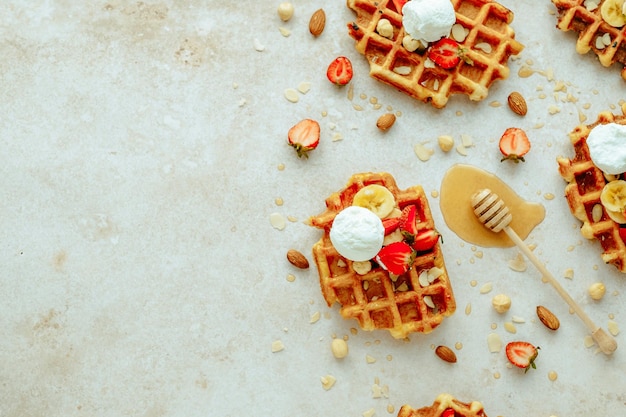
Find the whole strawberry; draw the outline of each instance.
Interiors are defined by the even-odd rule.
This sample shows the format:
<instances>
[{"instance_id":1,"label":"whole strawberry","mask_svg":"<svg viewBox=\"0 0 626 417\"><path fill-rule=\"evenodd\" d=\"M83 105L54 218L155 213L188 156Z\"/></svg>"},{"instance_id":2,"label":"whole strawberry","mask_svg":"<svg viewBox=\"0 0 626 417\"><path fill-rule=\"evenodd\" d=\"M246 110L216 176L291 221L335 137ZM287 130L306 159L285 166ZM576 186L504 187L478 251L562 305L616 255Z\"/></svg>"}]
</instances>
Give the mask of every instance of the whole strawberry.
<instances>
[{"instance_id":1,"label":"whole strawberry","mask_svg":"<svg viewBox=\"0 0 626 417\"><path fill-rule=\"evenodd\" d=\"M303 119L291 128L288 133L288 144L296 150L298 157L304 157L308 158L308 152L315 149L318 145L320 140L320 126L317 121L310 119Z\"/></svg>"}]
</instances>

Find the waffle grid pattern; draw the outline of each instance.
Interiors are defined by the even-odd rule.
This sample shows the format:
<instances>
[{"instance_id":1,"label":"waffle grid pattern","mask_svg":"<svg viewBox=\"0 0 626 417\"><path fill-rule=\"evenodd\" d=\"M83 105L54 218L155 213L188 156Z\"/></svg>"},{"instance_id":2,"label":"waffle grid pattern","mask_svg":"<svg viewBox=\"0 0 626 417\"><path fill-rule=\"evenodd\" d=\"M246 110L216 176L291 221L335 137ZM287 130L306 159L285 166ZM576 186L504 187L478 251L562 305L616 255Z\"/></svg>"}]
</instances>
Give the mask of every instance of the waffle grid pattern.
<instances>
[{"instance_id":1,"label":"waffle grid pattern","mask_svg":"<svg viewBox=\"0 0 626 417\"><path fill-rule=\"evenodd\" d=\"M570 159L562 157L557 159L560 175L569 183L565 188L565 194L570 210L574 216L582 222L581 233L588 239L597 239L603 248L602 258L605 263L612 264L620 271L626 273L626 246L619 235L619 225L610 218L601 203L600 198L601 192L607 181L602 171L595 166L590 156L586 141L589 132L598 124L615 123L626 125L626 116L617 116L609 112L603 112L598 117L597 121L589 125L578 125L570 134L570 139L574 149L574 158ZM602 206L602 215L594 217L593 212L596 205Z\"/></svg>"},{"instance_id":2,"label":"waffle grid pattern","mask_svg":"<svg viewBox=\"0 0 626 417\"><path fill-rule=\"evenodd\" d=\"M324 229L324 235L313 247L313 256L318 268L321 289L326 302L330 307L337 301L341 306L340 312L342 317L356 319L364 330L388 329L394 338L403 338L414 332L429 333L441 323L444 317L451 315L455 310L456 306L449 278L446 271L442 252L439 244L430 252L418 254L411 270L400 276L392 276L382 268L374 264L371 271L363 275L356 274L351 261L340 256L334 248L330 240L329 234L333 219L342 210L351 205L354 195L362 188L371 184L378 184L386 187L393 193L399 210L410 204L416 204L418 215L418 228L434 228L434 223L425 193L420 186L411 187L403 191L399 190L392 176L385 173L368 173L353 175L342 191L332 194L326 201L326 211L308 220L312 226ZM419 274L436 266L445 272L426 287L420 287ZM424 296L430 296L436 308L429 307L424 300Z\"/></svg>"},{"instance_id":3,"label":"waffle grid pattern","mask_svg":"<svg viewBox=\"0 0 626 417\"><path fill-rule=\"evenodd\" d=\"M618 28L611 26L602 19L600 8L603 1L598 2L598 7L593 10L589 10L584 6L585 0L551 0L558 12L558 19L557 28L563 31L574 31L578 33L578 38L576 44L576 51L580 54L585 54L592 50L598 56L600 63L607 68L618 61L622 65L621 76L626 80L626 27ZM596 44L598 38L602 38L606 33L611 38L608 45L601 43Z\"/></svg>"},{"instance_id":4,"label":"waffle grid pattern","mask_svg":"<svg viewBox=\"0 0 626 417\"><path fill-rule=\"evenodd\" d=\"M487 417L482 406L479 402L465 403L453 398L444 404L437 399L434 402L431 406L415 409L407 405L403 405L399 411L398 417L441 417L444 412L447 408L452 408L455 412L454 416L463 417Z\"/></svg>"},{"instance_id":5,"label":"waffle grid pattern","mask_svg":"<svg viewBox=\"0 0 626 417\"><path fill-rule=\"evenodd\" d=\"M392 0L348 0L347 4L357 15L356 21L348 24L349 35L356 40L356 50L365 56L370 65L370 76L390 85L418 100L431 103L436 108L444 107L452 94L464 94L469 96L470 100L479 101L487 97L490 85L497 79L506 79L510 73L507 64L509 57L522 51L523 45L514 39L515 33L509 25L513 19L513 13L499 3L489 0L451 0L456 13L457 22L469 31L464 41L460 43L465 52L465 56L473 61L472 66L462 60L455 68L448 70L433 65L425 53L410 52L401 44L405 33L402 24L402 15L396 10ZM382 18L389 19L394 29L393 39L387 39L376 32L377 24ZM489 44L491 50L487 52L474 46L485 43ZM402 73L397 68L410 69L407 74Z\"/></svg>"}]
</instances>

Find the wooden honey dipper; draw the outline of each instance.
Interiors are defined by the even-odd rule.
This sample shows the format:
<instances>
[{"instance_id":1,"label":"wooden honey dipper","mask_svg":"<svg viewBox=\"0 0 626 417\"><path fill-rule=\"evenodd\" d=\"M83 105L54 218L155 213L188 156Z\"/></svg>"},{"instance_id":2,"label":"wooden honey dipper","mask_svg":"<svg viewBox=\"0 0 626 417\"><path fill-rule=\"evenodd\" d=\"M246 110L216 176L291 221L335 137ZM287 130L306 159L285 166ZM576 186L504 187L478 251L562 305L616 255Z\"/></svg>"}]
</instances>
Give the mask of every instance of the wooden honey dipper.
<instances>
[{"instance_id":1,"label":"wooden honey dipper","mask_svg":"<svg viewBox=\"0 0 626 417\"><path fill-rule=\"evenodd\" d=\"M603 353L610 356L617 348L617 344L614 338L608 333L594 323L575 300L570 296L533 253L517 234L509 225L512 220L512 216L508 208L500 198L489 189L482 189L472 196L471 202L474 213L482 224L490 230L496 233L504 231L508 236L519 248L542 274L545 279L550 283L569 306L579 317L591 332L591 335Z\"/></svg>"}]
</instances>

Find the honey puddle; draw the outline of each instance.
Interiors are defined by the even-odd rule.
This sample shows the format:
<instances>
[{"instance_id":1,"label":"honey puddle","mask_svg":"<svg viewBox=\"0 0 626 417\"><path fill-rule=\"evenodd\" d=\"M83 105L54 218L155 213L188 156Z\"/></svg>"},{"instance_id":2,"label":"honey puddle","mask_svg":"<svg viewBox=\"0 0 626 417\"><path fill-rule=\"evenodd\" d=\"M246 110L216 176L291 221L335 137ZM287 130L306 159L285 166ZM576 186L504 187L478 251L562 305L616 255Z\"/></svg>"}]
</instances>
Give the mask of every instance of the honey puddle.
<instances>
[{"instance_id":1,"label":"honey puddle","mask_svg":"<svg viewBox=\"0 0 626 417\"><path fill-rule=\"evenodd\" d=\"M541 204L525 201L519 196L506 184L496 176L474 166L458 164L451 167L446 173L442 181L440 193L440 208L447 226L466 242L484 247L511 247L515 245L504 232L494 233L482 225L472 211L471 202L472 195L481 189L488 188L500 197L509 209L513 218L510 227L524 240L537 225L542 222L545 216L545 209Z\"/></svg>"}]
</instances>

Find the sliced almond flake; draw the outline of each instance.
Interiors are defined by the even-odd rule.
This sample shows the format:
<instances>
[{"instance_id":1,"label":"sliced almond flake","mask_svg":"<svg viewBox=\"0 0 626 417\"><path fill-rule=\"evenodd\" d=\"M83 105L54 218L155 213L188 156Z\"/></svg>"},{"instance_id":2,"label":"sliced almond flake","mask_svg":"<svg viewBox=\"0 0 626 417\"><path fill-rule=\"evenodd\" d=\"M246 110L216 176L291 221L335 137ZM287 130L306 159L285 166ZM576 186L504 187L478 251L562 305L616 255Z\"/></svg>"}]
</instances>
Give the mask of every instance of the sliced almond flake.
<instances>
[{"instance_id":1,"label":"sliced almond flake","mask_svg":"<svg viewBox=\"0 0 626 417\"><path fill-rule=\"evenodd\" d=\"M611 45L612 41L611 39L611 35L609 33L605 33L602 37L602 41L605 46L607 46Z\"/></svg>"},{"instance_id":2,"label":"sliced almond flake","mask_svg":"<svg viewBox=\"0 0 626 417\"><path fill-rule=\"evenodd\" d=\"M354 90L353 84L351 83L348 88L347 95L348 100L352 101L353 100Z\"/></svg>"},{"instance_id":3,"label":"sliced almond flake","mask_svg":"<svg viewBox=\"0 0 626 417\"><path fill-rule=\"evenodd\" d=\"M491 282L486 282L488 283L483 284L480 289L479 292L482 294L486 294L492 291L493 286Z\"/></svg>"},{"instance_id":4,"label":"sliced almond flake","mask_svg":"<svg viewBox=\"0 0 626 417\"><path fill-rule=\"evenodd\" d=\"M501 107L502 103L496 100L489 102L489 106L492 107L496 108Z\"/></svg>"},{"instance_id":5,"label":"sliced almond flake","mask_svg":"<svg viewBox=\"0 0 626 417\"><path fill-rule=\"evenodd\" d=\"M331 140L331 141L335 142L343 140L343 138L344 138L342 134L338 132L334 132L332 137Z\"/></svg>"},{"instance_id":6,"label":"sliced almond flake","mask_svg":"<svg viewBox=\"0 0 626 417\"><path fill-rule=\"evenodd\" d=\"M284 230L286 226L286 220L284 216L282 214L278 213L273 213L271 214L270 215L270 223L275 229L280 230Z\"/></svg>"},{"instance_id":7,"label":"sliced almond flake","mask_svg":"<svg viewBox=\"0 0 626 417\"><path fill-rule=\"evenodd\" d=\"M479 49L483 51L488 54L492 52L492 47L489 43L485 42L480 42L475 45L476 50L477 49Z\"/></svg>"},{"instance_id":8,"label":"sliced almond flake","mask_svg":"<svg viewBox=\"0 0 626 417\"><path fill-rule=\"evenodd\" d=\"M370 261L354 261L352 265L353 268L355 272L359 275L364 275L371 271L372 267L372 265Z\"/></svg>"},{"instance_id":9,"label":"sliced almond flake","mask_svg":"<svg viewBox=\"0 0 626 417\"><path fill-rule=\"evenodd\" d=\"M369 355L366 355L366 363L368 364L372 364L376 362L376 359L373 357Z\"/></svg>"},{"instance_id":10,"label":"sliced almond flake","mask_svg":"<svg viewBox=\"0 0 626 417\"><path fill-rule=\"evenodd\" d=\"M424 62L424 68L435 68L436 66L436 64L429 58L427 58Z\"/></svg>"},{"instance_id":11,"label":"sliced almond flake","mask_svg":"<svg viewBox=\"0 0 626 417\"><path fill-rule=\"evenodd\" d=\"M594 0L585 0L583 4L588 11L593 11L597 9L598 7L598 2L597 2Z\"/></svg>"},{"instance_id":12,"label":"sliced almond flake","mask_svg":"<svg viewBox=\"0 0 626 417\"><path fill-rule=\"evenodd\" d=\"M619 333L619 327L617 322L613 320L609 320L607 326L607 328L610 334L614 335L612 336L617 336Z\"/></svg>"},{"instance_id":13,"label":"sliced almond flake","mask_svg":"<svg viewBox=\"0 0 626 417\"><path fill-rule=\"evenodd\" d=\"M295 103L299 101L299 97L298 92L296 89L292 88L288 88L284 90L284 95L287 100L293 103Z\"/></svg>"},{"instance_id":14,"label":"sliced almond flake","mask_svg":"<svg viewBox=\"0 0 626 417\"><path fill-rule=\"evenodd\" d=\"M373 408L371 408L362 413L362 416L365 417L373 417L375 414L375 409Z\"/></svg>"},{"instance_id":15,"label":"sliced almond flake","mask_svg":"<svg viewBox=\"0 0 626 417\"><path fill-rule=\"evenodd\" d=\"M555 85L553 91L556 92L566 92L567 90L566 84L562 81L558 81Z\"/></svg>"},{"instance_id":16,"label":"sliced almond flake","mask_svg":"<svg viewBox=\"0 0 626 417\"><path fill-rule=\"evenodd\" d=\"M420 160L424 162L429 160L434 153L433 149L426 148L423 143L419 143L415 145L414 146L414 151L416 155Z\"/></svg>"},{"instance_id":17,"label":"sliced almond flake","mask_svg":"<svg viewBox=\"0 0 626 417\"><path fill-rule=\"evenodd\" d=\"M516 327L512 322L505 322L504 325L505 330L509 332L510 333L514 334L517 332Z\"/></svg>"},{"instance_id":18,"label":"sliced almond flake","mask_svg":"<svg viewBox=\"0 0 626 417\"><path fill-rule=\"evenodd\" d=\"M587 348L589 348L595 345L595 342L591 335L586 335L583 340L584 346Z\"/></svg>"},{"instance_id":19,"label":"sliced almond flake","mask_svg":"<svg viewBox=\"0 0 626 417\"><path fill-rule=\"evenodd\" d=\"M567 279L573 279L574 275L574 270L571 268L567 268L564 272L563 277Z\"/></svg>"},{"instance_id":20,"label":"sliced almond flake","mask_svg":"<svg viewBox=\"0 0 626 417\"><path fill-rule=\"evenodd\" d=\"M256 51L261 52L265 50L265 46L261 43L259 39L255 38L253 42L254 42L254 47Z\"/></svg>"},{"instance_id":21,"label":"sliced almond flake","mask_svg":"<svg viewBox=\"0 0 626 417\"><path fill-rule=\"evenodd\" d=\"M271 349L273 353L279 352L285 349L283 342L280 340L274 340L276 341L272 342Z\"/></svg>"},{"instance_id":22,"label":"sliced almond flake","mask_svg":"<svg viewBox=\"0 0 626 417\"><path fill-rule=\"evenodd\" d=\"M470 315L472 308L471 303L468 303L465 308L465 313L466 315Z\"/></svg>"},{"instance_id":23,"label":"sliced almond flake","mask_svg":"<svg viewBox=\"0 0 626 417\"><path fill-rule=\"evenodd\" d=\"M421 287L427 287L429 284L428 276L428 272L426 269L419 274L418 281Z\"/></svg>"},{"instance_id":24,"label":"sliced almond flake","mask_svg":"<svg viewBox=\"0 0 626 417\"><path fill-rule=\"evenodd\" d=\"M457 152L458 153L463 156L467 156L467 148L462 144L460 144L456 146L455 149Z\"/></svg>"},{"instance_id":25,"label":"sliced almond flake","mask_svg":"<svg viewBox=\"0 0 626 417\"><path fill-rule=\"evenodd\" d=\"M321 315L319 311L315 311L310 317L309 323L311 324L315 323L319 321L321 317Z\"/></svg>"},{"instance_id":26,"label":"sliced almond flake","mask_svg":"<svg viewBox=\"0 0 626 417\"><path fill-rule=\"evenodd\" d=\"M461 141L464 147L470 147L474 146L473 140L471 136L466 134L462 134L461 137Z\"/></svg>"},{"instance_id":27,"label":"sliced almond flake","mask_svg":"<svg viewBox=\"0 0 626 417\"><path fill-rule=\"evenodd\" d=\"M525 319L522 317L513 315L511 318L511 321L514 323L525 323Z\"/></svg>"},{"instance_id":28,"label":"sliced almond flake","mask_svg":"<svg viewBox=\"0 0 626 417\"><path fill-rule=\"evenodd\" d=\"M345 267L346 265L345 261L341 258L337 260L337 266L340 267Z\"/></svg>"},{"instance_id":29,"label":"sliced almond flake","mask_svg":"<svg viewBox=\"0 0 626 417\"><path fill-rule=\"evenodd\" d=\"M439 90L439 86L440 82L438 79L435 79L433 83L433 90L437 91Z\"/></svg>"},{"instance_id":30,"label":"sliced almond flake","mask_svg":"<svg viewBox=\"0 0 626 417\"><path fill-rule=\"evenodd\" d=\"M396 288L396 291L400 292L404 292L408 291L409 288L406 282L403 282L400 286Z\"/></svg>"},{"instance_id":31,"label":"sliced almond flake","mask_svg":"<svg viewBox=\"0 0 626 417\"><path fill-rule=\"evenodd\" d=\"M431 296L427 295L423 297L424 303L429 307L434 309L435 307L435 305L433 301Z\"/></svg>"},{"instance_id":32,"label":"sliced almond flake","mask_svg":"<svg viewBox=\"0 0 626 417\"><path fill-rule=\"evenodd\" d=\"M548 109L549 114L553 115L558 113L562 110L557 106L555 105L551 105Z\"/></svg>"},{"instance_id":33,"label":"sliced almond flake","mask_svg":"<svg viewBox=\"0 0 626 417\"><path fill-rule=\"evenodd\" d=\"M438 267L433 267L428 270L428 283L432 283L444 273L444 270Z\"/></svg>"},{"instance_id":34,"label":"sliced almond flake","mask_svg":"<svg viewBox=\"0 0 626 417\"><path fill-rule=\"evenodd\" d=\"M305 94L309 92L311 88L311 83L306 81L305 81L298 83L297 89L300 93Z\"/></svg>"},{"instance_id":35,"label":"sliced almond flake","mask_svg":"<svg viewBox=\"0 0 626 417\"><path fill-rule=\"evenodd\" d=\"M469 30L468 30L460 24L457 23L452 26L451 30L451 34L453 39L460 43L464 41L467 36L469 32Z\"/></svg>"},{"instance_id":36,"label":"sliced almond flake","mask_svg":"<svg viewBox=\"0 0 626 417\"><path fill-rule=\"evenodd\" d=\"M502 342L500 336L496 333L490 333L487 337L487 342L489 351L492 353L497 353L501 351L502 347Z\"/></svg>"},{"instance_id":37,"label":"sliced almond flake","mask_svg":"<svg viewBox=\"0 0 626 417\"><path fill-rule=\"evenodd\" d=\"M336 381L335 377L331 375L325 375L327 376L323 376L320 378L322 385L322 387L326 390L327 390L331 389L334 385Z\"/></svg>"},{"instance_id":38,"label":"sliced almond flake","mask_svg":"<svg viewBox=\"0 0 626 417\"><path fill-rule=\"evenodd\" d=\"M279 27L279 30L282 36L287 37L289 37L291 35L291 31L288 29L284 27Z\"/></svg>"},{"instance_id":39,"label":"sliced almond flake","mask_svg":"<svg viewBox=\"0 0 626 417\"><path fill-rule=\"evenodd\" d=\"M516 258L513 259L508 261L508 264L509 268L513 270L518 272L522 272L526 270L527 268L526 262L521 253L518 253L516 257Z\"/></svg>"},{"instance_id":40,"label":"sliced almond flake","mask_svg":"<svg viewBox=\"0 0 626 417\"><path fill-rule=\"evenodd\" d=\"M411 71L411 67L407 66L397 66L399 67L394 67L393 71L398 74L401 75L409 75Z\"/></svg>"},{"instance_id":41,"label":"sliced almond flake","mask_svg":"<svg viewBox=\"0 0 626 417\"><path fill-rule=\"evenodd\" d=\"M363 107L362 106L357 104L353 104L353 106L354 110L358 111L362 111L363 109Z\"/></svg>"}]
</instances>

